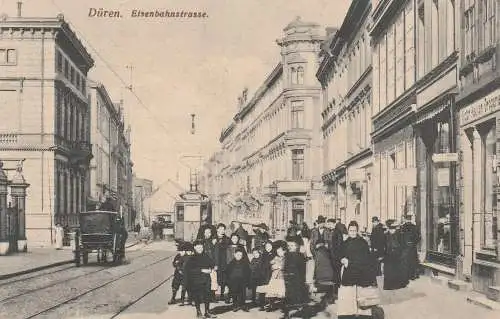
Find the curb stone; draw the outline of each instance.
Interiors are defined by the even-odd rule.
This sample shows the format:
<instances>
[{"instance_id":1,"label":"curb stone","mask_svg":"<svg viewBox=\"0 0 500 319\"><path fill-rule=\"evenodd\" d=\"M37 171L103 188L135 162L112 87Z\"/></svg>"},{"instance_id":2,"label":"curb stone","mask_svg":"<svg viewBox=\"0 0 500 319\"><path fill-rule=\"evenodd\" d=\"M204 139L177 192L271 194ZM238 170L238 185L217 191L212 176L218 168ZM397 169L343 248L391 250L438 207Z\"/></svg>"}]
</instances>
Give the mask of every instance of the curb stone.
<instances>
[{"instance_id":1,"label":"curb stone","mask_svg":"<svg viewBox=\"0 0 500 319\"><path fill-rule=\"evenodd\" d=\"M74 259L72 257L71 259L57 262L36 267L27 269L17 272L1 275L0 276L0 280L4 280L23 275L40 271L65 265L74 263ZM125 248L129 248L137 245L142 242L140 241L136 241L125 246ZM149 245L149 242L145 243Z\"/></svg>"}]
</instances>

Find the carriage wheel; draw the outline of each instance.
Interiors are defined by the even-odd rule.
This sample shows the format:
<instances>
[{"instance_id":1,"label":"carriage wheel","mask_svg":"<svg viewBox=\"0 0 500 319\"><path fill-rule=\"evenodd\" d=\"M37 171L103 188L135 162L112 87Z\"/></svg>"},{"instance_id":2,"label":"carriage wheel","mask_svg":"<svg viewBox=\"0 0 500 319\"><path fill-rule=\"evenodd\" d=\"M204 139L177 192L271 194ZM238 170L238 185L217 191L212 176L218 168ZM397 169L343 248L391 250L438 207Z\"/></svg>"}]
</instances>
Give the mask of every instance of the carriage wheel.
<instances>
[{"instance_id":1,"label":"carriage wheel","mask_svg":"<svg viewBox=\"0 0 500 319\"><path fill-rule=\"evenodd\" d=\"M89 264L88 263L88 257L89 253L88 252L84 252L82 258L84 266L85 265Z\"/></svg>"}]
</instances>

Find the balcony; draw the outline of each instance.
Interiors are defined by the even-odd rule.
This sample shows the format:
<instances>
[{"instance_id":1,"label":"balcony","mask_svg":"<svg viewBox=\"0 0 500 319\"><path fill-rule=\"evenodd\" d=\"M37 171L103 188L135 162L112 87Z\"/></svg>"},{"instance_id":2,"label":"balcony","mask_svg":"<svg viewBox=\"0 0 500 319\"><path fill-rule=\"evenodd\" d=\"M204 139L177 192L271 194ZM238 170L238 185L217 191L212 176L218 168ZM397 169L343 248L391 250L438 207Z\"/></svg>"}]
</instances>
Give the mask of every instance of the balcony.
<instances>
[{"instance_id":1,"label":"balcony","mask_svg":"<svg viewBox=\"0 0 500 319\"><path fill-rule=\"evenodd\" d=\"M78 162L83 161L89 160L92 156L92 146L90 142L86 141L70 141L64 138L56 135L54 139L55 143L55 149L63 153L64 153L74 161Z\"/></svg>"},{"instance_id":2,"label":"balcony","mask_svg":"<svg viewBox=\"0 0 500 319\"><path fill-rule=\"evenodd\" d=\"M5 149L13 148L18 149L26 149L41 148L45 145L53 145L52 134L28 133L19 134L15 133L4 133L0 135L0 148Z\"/></svg>"}]
</instances>

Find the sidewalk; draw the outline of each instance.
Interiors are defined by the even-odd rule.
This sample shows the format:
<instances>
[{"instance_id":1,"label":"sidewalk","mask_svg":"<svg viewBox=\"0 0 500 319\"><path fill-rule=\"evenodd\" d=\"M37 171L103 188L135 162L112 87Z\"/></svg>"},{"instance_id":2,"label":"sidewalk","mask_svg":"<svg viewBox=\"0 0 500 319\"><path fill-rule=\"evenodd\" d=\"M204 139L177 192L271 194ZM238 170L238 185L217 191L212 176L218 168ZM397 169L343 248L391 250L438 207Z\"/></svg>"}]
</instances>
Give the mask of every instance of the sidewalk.
<instances>
[{"instance_id":1,"label":"sidewalk","mask_svg":"<svg viewBox=\"0 0 500 319\"><path fill-rule=\"evenodd\" d=\"M6 279L21 275L38 271L49 268L70 264L74 262L74 255L71 247L65 247L61 250L57 250L53 247L41 248L28 248L28 252L24 253L20 253L4 256L0 256L0 280ZM140 243L136 236L131 234L127 240L126 249Z\"/></svg>"},{"instance_id":2,"label":"sidewalk","mask_svg":"<svg viewBox=\"0 0 500 319\"><path fill-rule=\"evenodd\" d=\"M462 319L468 319L472 318L481 319L489 319L500 318L500 312L486 309L467 302L468 292L455 291L431 282L429 277L423 277L412 283L405 289L394 291L383 291L382 296L382 307L385 312L385 319L441 319L445 318ZM230 310L228 306L222 303L212 304L213 311L219 319L231 318L242 319L253 319L257 318L274 319L281 317L280 310L272 313L261 312L256 309L252 309L247 313L240 311L235 313ZM164 318L168 317L177 318L183 318L194 317L194 307L180 307L174 304L161 314L157 315L147 314L135 314L123 318ZM323 319L330 318L337 318L336 313L336 304L330 306L324 311L314 311L307 318L319 318ZM294 316L292 312L292 317L300 317L299 313Z\"/></svg>"}]
</instances>

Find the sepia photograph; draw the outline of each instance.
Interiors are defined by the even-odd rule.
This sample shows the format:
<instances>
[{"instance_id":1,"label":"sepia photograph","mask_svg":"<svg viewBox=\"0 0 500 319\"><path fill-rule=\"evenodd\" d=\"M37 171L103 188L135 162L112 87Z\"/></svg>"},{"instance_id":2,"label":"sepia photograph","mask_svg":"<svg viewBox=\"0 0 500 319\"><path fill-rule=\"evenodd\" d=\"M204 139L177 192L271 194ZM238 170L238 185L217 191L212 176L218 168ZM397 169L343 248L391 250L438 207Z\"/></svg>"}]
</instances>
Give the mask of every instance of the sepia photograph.
<instances>
[{"instance_id":1,"label":"sepia photograph","mask_svg":"<svg viewBox=\"0 0 500 319\"><path fill-rule=\"evenodd\" d=\"M500 319L500 157L500 66L500 0L0 0L0 112L4 118L0 123L0 319L147 319L151 318L288 319Z\"/></svg>"}]
</instances>

